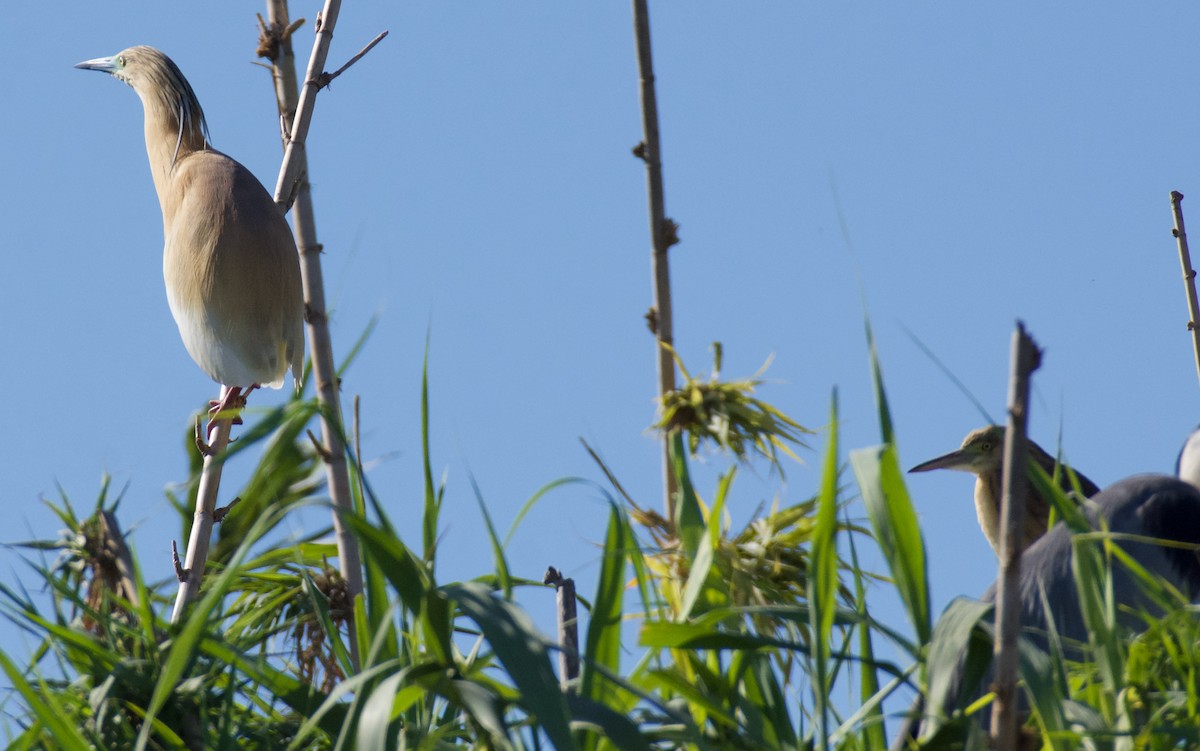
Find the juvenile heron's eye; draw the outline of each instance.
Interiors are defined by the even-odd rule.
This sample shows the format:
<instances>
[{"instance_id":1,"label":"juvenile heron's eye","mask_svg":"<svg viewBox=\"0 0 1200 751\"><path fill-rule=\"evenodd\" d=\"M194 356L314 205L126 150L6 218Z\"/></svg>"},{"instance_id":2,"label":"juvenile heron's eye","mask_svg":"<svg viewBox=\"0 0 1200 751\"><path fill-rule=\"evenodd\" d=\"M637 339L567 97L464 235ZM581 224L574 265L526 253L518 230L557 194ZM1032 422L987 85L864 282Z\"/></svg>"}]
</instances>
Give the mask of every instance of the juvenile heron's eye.
<instances>
[{"instance_id":1,"label":"juvenile heron's eye","mask_svg":"<svg viewBox=\"0 0 1200 751\"><path fill-rule=\"evenodd\" d=\"M125 63L125 59L123 55L117 57L117 62L119 66L124 67Z\"/></svg>"}]
</instances>

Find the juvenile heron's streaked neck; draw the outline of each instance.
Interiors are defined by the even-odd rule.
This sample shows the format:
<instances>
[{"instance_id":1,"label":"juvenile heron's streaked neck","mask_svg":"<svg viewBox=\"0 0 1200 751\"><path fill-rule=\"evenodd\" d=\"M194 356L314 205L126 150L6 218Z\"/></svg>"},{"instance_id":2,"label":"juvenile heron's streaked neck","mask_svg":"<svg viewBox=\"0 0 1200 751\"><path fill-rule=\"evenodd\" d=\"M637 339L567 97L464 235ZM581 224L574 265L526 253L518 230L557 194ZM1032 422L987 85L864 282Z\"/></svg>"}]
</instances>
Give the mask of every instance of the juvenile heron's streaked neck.
<instances>
[{"instance_id":1,"label":"juvenile heron's streaked neck","mask_svg":"<svg viewBox=\"0 0 1200 751\"><path fill-rule=\"evenodd\" d=\"M1000 540L999 503L1002 491L1002 480L1000 467L978 473L974 490L974 500L979 524L986 538L994 551L999 551Z\"/></svg>"},{"instance_id":2,"label":"juvenile heron's streaked neck","mask_svg":"<svg viewBox=\"0 0 1200 751\"><path fill-rule=\"evenodd\" d=\"M974 501L980 527L994 550L999 549L1004 433L1004 426L992 425L970 432L958 450L918 465L909 471L921 472L937 469L951 469L975 473ZM1067 494L1073 490L1077 480L1082 499L1098 494L1099 488L1084 475L1077 473L1071 474L1052 456L1031 440L1027 443L1029 460L1053 477L1057 473L1058 486ZM1023 550L1046 532L1051 515L1051 500L1028 484L1020 544Z\"/></svg>"}]
</instances>

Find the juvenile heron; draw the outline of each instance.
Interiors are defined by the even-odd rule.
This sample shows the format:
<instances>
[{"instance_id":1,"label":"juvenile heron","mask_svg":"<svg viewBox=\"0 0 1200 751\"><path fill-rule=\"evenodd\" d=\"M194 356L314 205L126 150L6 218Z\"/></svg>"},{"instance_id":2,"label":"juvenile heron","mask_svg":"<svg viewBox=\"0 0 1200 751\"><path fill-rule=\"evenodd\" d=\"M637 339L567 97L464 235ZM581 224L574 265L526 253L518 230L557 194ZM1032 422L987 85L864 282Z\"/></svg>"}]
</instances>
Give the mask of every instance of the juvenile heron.
<instances>
[{"instance_id":1,"label":"juvenile heron","mask_svg":"<svg viewBox=\"0 0 1200 751\"><path fill-rule=\"evenodd\" d=\"M243 406L246 394L258 386L282 387L289 367L298 389L304 356L304 303L297 250L285 217L263 185L240 163L209 146L206 120L194 91L173 61L157 49L137 45L110 57L79 62L77 68L106 72L131 86L143 102L146 149L163 218L164 242L163 270L169 306L189 355L205 373L225 388L212 413Z\"/></svg>"},{"instance_id":2,"label":"juvenile heron","mask_svg":"<svg viewBox=\"0 0 1200 751\"><path fill-rule=\"evenodd\" d=\"M1119 481L1090 498L1082 507L1091 527L1111 532L1113 541L1134 563L1193 602L1200 600L1200 431L1196 429L1185 444L1176 465L1178 477L1162 475L1138 475ZM1049 645L1050 625L1061 638L1066 657L1079 660L1082 655L1075 645L1088 644L1090 633L1081 608L1073 567L1073 531L1062 521L1024 551L1021 560L1019 587L1022 630L1026 638L1045 651ZM1111 565L1111 590L1119 624L1129 632L1146 627L1141 612L1154 614L1162 612L1132 569L1116 558ZM990 680L988 673L978 686L961 686L965 669L961 660L951 682L959 696L977 696ZM901 748L906 739L917 738L921 721L914 712L898 738L896 748ZM986 602L994 602L997 590L994 583L981 598ZM946 714L950 707L941 707L941 713Z\"/></svg>"},{"instance_id":3,"label":"juvenile heron","mask_svg":"<svg viewBox=\"0 0 1200 751\"><path fill-rule=\"evenodd\" d=\"M999 516L1005 428L997 424L971 431L965 439L960 449L915 466L908 472L922 472L938 469L951 469L969 472L977 476L974 492L974 499L979 523L993 550L999 551ZM1052 503L1029 484L1026 497L1022 550L1027 548L1047 531ZM1030 439L1028 443L1028 457L1053 477L1056 466L1061 466L1055 459ZM1100 489L1082 473L1073 472L1084 498L1094 496ZM1070 473L1063 466L1059 473L1059 485L1067 494L1074 491Z\"/></svg>"}]
</instances>

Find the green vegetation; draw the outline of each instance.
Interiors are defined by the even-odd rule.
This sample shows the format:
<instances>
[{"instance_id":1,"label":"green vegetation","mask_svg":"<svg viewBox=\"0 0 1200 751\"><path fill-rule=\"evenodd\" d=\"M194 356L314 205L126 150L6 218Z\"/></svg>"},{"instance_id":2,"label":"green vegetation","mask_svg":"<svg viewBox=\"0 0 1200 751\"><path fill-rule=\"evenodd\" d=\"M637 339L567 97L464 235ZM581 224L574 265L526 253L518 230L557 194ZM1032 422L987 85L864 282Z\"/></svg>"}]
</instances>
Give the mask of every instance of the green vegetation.
<instances>
[{"instance_id":1,"label":"green vegetation","mask_svg":"<svg viewBox=\"0 0 1200 751\"><path fill-rule=\"evenodd\" d=\"M978 675L990 657L986 605L958 600L935 625L929 606L922 540L891 442L848 452L857 492L846 488L835 393L813 496L773 507L739 530L725 522L740 464L776 458L762 447L796 442L800 425L762 402L748 423L719 414L723 404L744 404L738 385L712 382L723 399L710 402L701 425L680 421L667 433L680 490L674 520L634 504L602 462L597 468L612 489L598 580L582 583L581 674L563 690L551 662L558 647L518 605L513 593L538 584L511 572L501 540L492 532L493 554L473 580L447 583L436 580L436 537L445 489L434 484L424 411L425 507L419 551L395 530L365 477L356 477L358 513L348 520L361 544L366 573L364 597L352 603L328 560L336 555L326 530L284 545L275 528L292 508L309 503L320 488L317 463L303 431L315 408L298 399L263 417L236 446L262 448L258 468L213 546L209 577L188 618L174 627L165 619L175 582L147 583L135 563L125 577L101 513L119 506L103 486L91 515L81 518L65 496L54 507L66 529L58 539L28 546L57 556L53 563L34 563L29 582L2 590L4 613L39 642L30 655L0 652L0 664L14 688L6 704L9 748L288 749L510 748L605 749L876 749L886 747L883 701L906 685L926 687L929 706L976 712L987 700L954 695L946 677L967 653L967 668ZM1171 612L1135 637L1098 639L1080 664L1029 650L1022 664L1033 710L1028 727L1047 748L1182 748L1200 742L1197 620L1176 592L1159 591ZM1104 600L1107 567L1124 565L1112 541L1095 532L1080 538L1081 594L1094 631L1117 634L1117 604ZM730 464L707 500L688 475L689 450L709 439L732 451ZM980 741L979 724L960 715L932 726L921 748L952 748ZM910 619L905 628L873 618L871 603L886 587L895 590ZM860 553L877 544L889 570L877 576L859 567ZM882 431L890 439L891 424L878 364L874 365ZM344 642L353 627L362 646L362 670L354 672ZM860 495L870 526L849 522L848 504Z\"/></svg>"}]
</instances>

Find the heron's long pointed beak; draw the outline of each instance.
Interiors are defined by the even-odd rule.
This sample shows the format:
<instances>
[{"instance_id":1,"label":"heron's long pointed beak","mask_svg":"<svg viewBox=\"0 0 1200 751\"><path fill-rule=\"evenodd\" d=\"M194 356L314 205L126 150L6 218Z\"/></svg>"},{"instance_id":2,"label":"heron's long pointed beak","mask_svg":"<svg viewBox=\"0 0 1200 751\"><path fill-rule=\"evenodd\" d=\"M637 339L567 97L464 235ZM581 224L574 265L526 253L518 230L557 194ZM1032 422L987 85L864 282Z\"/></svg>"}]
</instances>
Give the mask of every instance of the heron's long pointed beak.
<instances>
[{"instance_id":1,"label":"heron's long pointed beak","mask_svg":"<svg viewBox=\"0 0 1200 751\"><path fill-rule=\"evenodd\" d=\"M109 57L97 58L78 63L74 67L78 69L95 70L112 74L117 68L114 57Z\"/></svg>"},{"instance_id":2,"label":"heron's long pointed beak","mask_svg":"<svg viewBox=\"0 0 1200 751\"><path fill-rule=\"evenodd\" d=\"M909 473L924 472L939 469L950 469L971 472L972 455L968 451L960 449L917 465L910 469Z\"/></svg>"}]
</instances>

